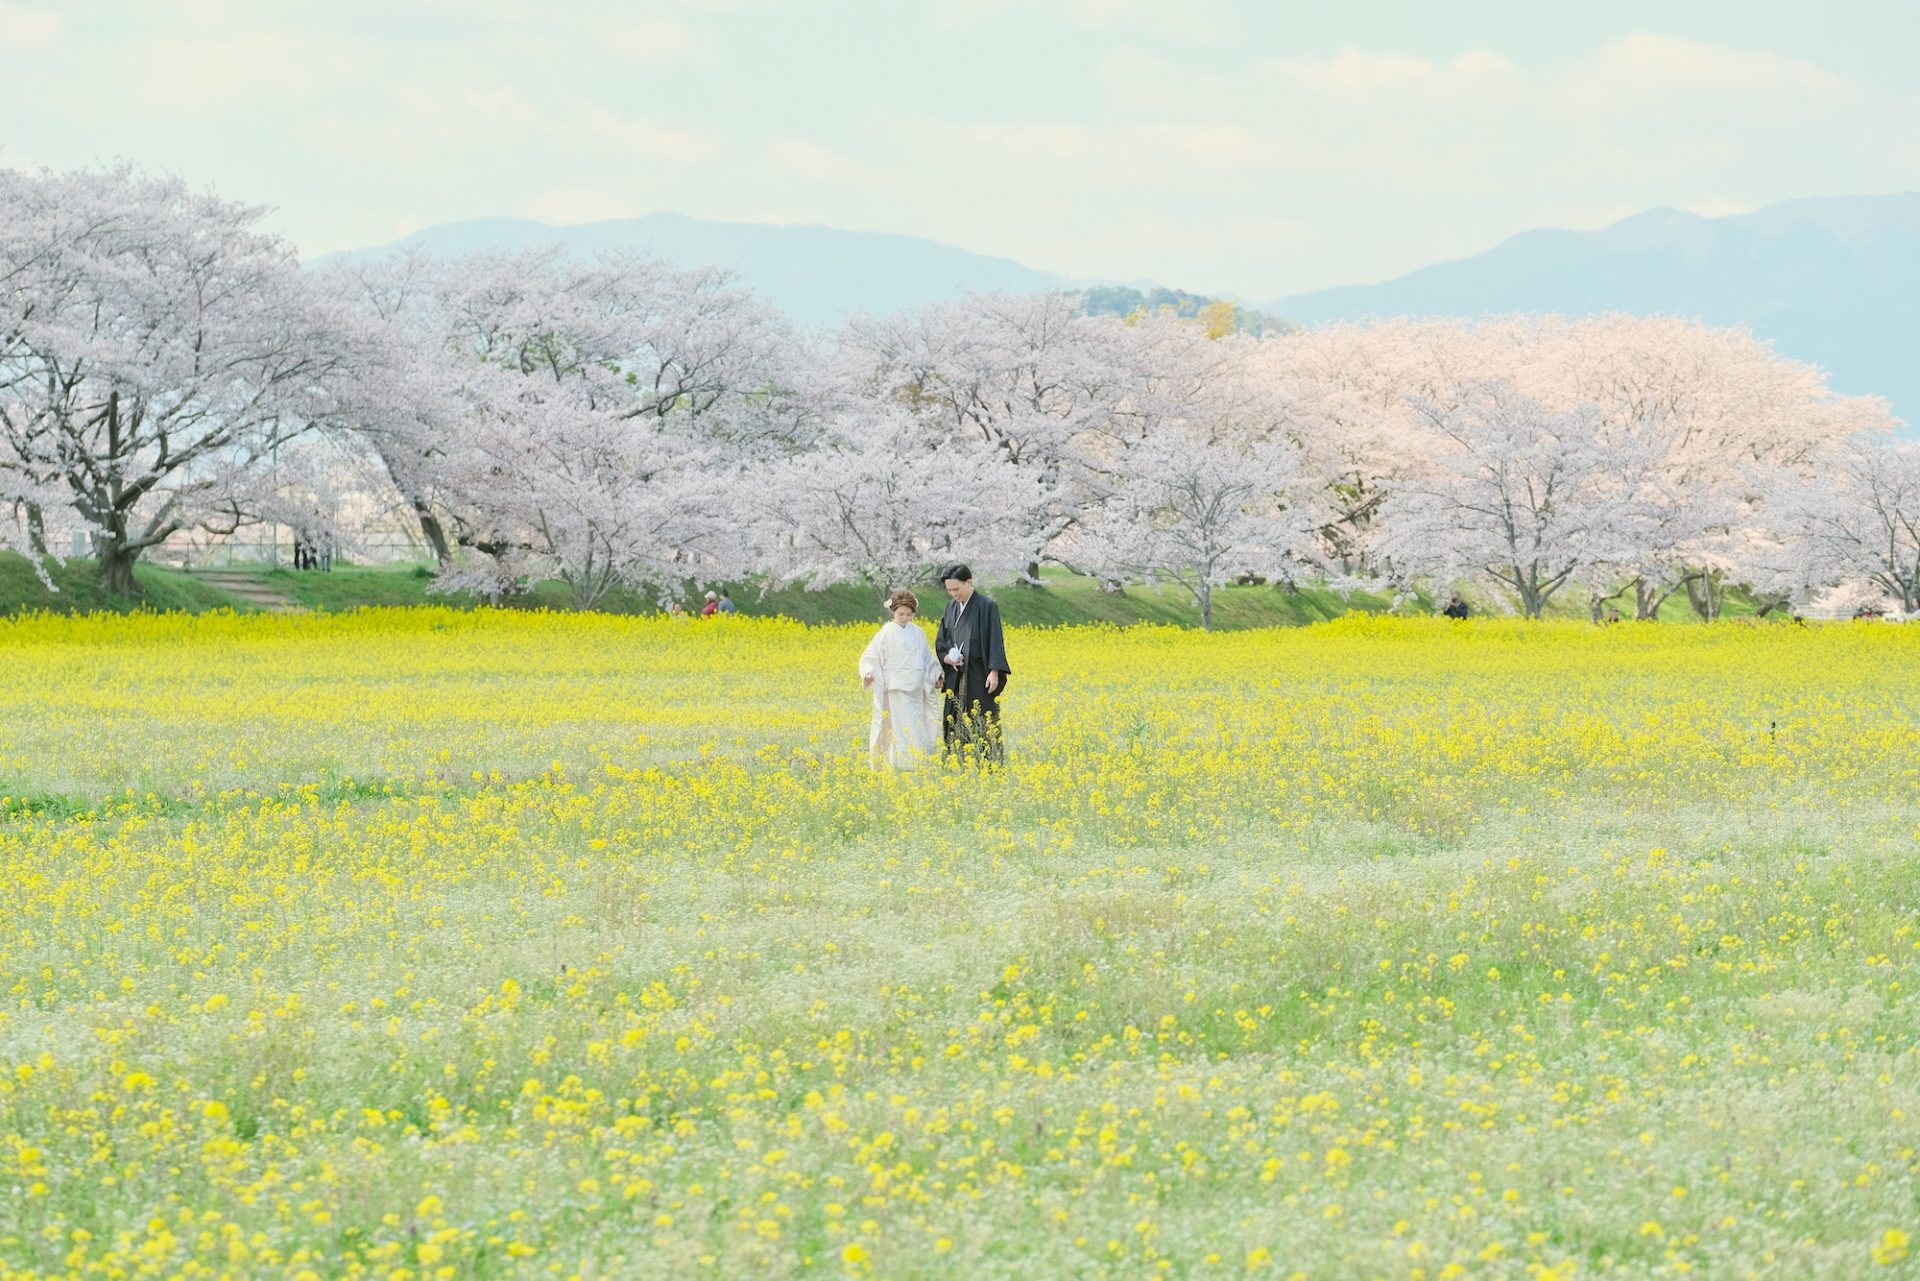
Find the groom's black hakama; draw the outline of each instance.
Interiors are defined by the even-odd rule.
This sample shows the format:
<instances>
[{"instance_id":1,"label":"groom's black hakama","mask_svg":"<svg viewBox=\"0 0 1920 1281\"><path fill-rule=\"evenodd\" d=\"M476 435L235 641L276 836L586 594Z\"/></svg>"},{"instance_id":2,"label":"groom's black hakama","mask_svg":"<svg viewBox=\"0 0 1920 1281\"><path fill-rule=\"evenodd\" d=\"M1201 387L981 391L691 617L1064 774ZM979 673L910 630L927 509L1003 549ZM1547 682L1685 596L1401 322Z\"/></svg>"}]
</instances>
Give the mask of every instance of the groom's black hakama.
<instances>
[{"instance_id":1,"label":"groom's black hakama","mask_svg":"<svg viewBox=\"0 0 1920 1281\"><path fill-rule=\"evenodd\" d=\"M949 601L938 627L934 648L941 662L945 685L943 703L943 738L948 751L999 764L1005 760L998 705L1009 675L1001 616L996 601L976 590L964 607L957 601ZM951 649L958 648L963 658L958 669L946 662ZM989 691L986 682L988 672L999 672L997 688Z\"/></svg>"}]
</instances>

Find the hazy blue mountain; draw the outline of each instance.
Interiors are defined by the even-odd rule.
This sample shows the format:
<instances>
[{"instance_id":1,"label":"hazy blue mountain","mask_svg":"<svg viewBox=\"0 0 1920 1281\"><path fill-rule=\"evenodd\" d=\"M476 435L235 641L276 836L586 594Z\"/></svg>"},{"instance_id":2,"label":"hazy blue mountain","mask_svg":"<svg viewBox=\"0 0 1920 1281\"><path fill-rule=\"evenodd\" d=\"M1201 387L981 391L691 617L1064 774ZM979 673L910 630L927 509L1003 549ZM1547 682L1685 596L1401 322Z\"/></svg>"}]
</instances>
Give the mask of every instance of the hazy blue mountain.
<instances>
[{"instance_id":1,"label":"hazy blue mountain","mask_svg":"<svg viewBox=\"0 0 1920 1281\"><path fill-rule=\"evenodd\" d=\"M1328 289L1273 301L1264 309L1299 324L1390 316L1466 316L1517 312L1675 314L1719 324L1745 324L1783 354L1823 366L1837 391L1886 396L1911 428L1920 428L1920 192L1894 196L1798 199L1742 215L1708 218L1668 209L1648 211L1596 231L1540 230L1523 233L1479 255L1431 266L1384 283Z\"/></svg>"},{"instance_id":2,"label":"hazy blue mountain","mask_svg":"<svg viewBox=\"0 0 1920 1281\"><path fill-rule=\"evenodd\" d=\"M1040 292L1069 285L1064 278L1005 259L977 254L931 240L896 234L853 232L812 225L778 225L708 222L668 212L641 217L570 226L554 226L524 219L490 218L429 227L387 246L316 259L373 257L418 245L445 257L482 249L517 250L557 243L583 254L606 250L636 250L688 265L723 265L788 315L804 323L830 322L856 310L882 314L976 291Z\"/></svg>"}]
</instances>

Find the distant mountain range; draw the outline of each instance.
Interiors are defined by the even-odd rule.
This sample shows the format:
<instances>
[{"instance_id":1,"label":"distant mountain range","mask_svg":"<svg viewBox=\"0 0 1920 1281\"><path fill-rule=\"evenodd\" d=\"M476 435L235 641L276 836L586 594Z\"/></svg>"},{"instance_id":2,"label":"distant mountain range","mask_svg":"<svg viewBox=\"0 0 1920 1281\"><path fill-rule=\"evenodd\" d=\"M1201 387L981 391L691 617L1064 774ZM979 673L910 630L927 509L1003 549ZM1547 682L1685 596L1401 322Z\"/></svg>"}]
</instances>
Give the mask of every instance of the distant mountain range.
<instances>
[{"instance_id":1,"label":"distant mountain range","mask_svg":"<svg viewBox=\"0 0 1920 1281\"><path fill-rule=\"evenodd\" d=\"M1518 312L1672 314L1749 327L1785 355L1820 364L1840 392L1885 395L1913 428L1920 429L1920 192L1899 195L1795 200L1743 215L1709 218L1665 208L1635 215L1598 231L1540 230L1520 234L1474 257L1438 264L1383 283L1328 289L1275 300L1256 309L1301 325L1389 315L1474 315ZM419 245L438 255L561 243L581 254L610 249L642 250L682 263L726 265L776 306L803 323L828 323L856 310L882 314L979 291L1031 292L1112 284L1074 279L922 238L812 226L720 223L663 213L562 228L524 219L493 218L429 227L389 246L327 257L365 258ZM1153 282L1131 282L1152 297Z\"/></svg>"},{"instance_id":2,"label":"distant mountain range","mask_svg":"<svg viewBox=\"0 0 1920 1281\"><path fill-rule=\"evenodd\" d=\"M1433 265L1387 282L1322 290L1276 300L1264 309L1305 325L1378 316L1465 316L1525 312L1670 314L1697 318L1714 325L1746 325L1785 355L1822 366L1839 392L1886 396L1912 429L1920 429L1920 192L1898 195L1794 200L1742 215L1709 218L1666 208L1631 216L1598 231L1540 230L1520 234L1474 257Z\"/></svg>"},{"instance_id":3,"label":"distant mountain range","mask_svg":"<svg viewBox=\"0 0 1920 1281\"><path fill-rule=\"evenodd\" d=\"M845 231L821 226L708 222L669 212L566 227L522 219L490 218L428 227L388 246L316 258L316 264L335 258L361 259L421 246L438 257L482 250L522 250L558 243L581 255L610 250L643 251L681 264L725 266L793 319L807 324L830 323L857 311L885 314L977 291L1042 292L1074 285L1062 276L922 238L904 235Z\"/></svg>"}]
</instances>

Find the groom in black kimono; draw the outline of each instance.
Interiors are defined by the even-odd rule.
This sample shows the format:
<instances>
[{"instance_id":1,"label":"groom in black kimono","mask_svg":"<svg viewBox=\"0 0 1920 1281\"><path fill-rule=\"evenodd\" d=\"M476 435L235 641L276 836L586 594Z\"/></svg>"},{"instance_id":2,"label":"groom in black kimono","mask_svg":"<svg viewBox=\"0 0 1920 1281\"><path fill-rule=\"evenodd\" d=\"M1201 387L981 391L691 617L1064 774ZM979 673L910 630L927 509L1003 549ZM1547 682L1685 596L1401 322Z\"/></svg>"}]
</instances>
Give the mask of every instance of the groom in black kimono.
<instances>
[{"instance_id":1,"label":"groom in black kimono","mask_svg":"<svg viewBox=\"0 0 1920 1281\"><path fill-rule=\"evenodd\" d=\"M950 598L938 628L933 649L942 663L943 735L947 750L997 764L1005 762L998 703L1010 674L999 607L992 598L975 590L970 567L958 563L943 570L941 576Z\"/></svg>"}]
</instances>

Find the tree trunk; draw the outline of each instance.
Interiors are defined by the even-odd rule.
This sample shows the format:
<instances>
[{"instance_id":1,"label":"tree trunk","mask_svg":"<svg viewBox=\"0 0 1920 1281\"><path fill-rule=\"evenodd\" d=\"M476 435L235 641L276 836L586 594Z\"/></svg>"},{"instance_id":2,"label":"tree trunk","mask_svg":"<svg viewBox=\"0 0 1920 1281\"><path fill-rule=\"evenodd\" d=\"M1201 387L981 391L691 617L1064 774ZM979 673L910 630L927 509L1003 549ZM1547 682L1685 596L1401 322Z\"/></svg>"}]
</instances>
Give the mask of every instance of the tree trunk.
<instances>
[{"instance_id":1,"label":"tree trunk","mask_svg":"<svg viewBox=\"0 0 1920 1281\"><path fill-rule=\"evenodd\" d=\"M1658 612L1668 598L1684 588L1690 589L1698 574L1689 574L1664 588L1643 578L1639 580L1636 594L1637 616L1638 621L1657 621Z\"/></svg>"},{"instance_id":2,"label":"tree trunk","mask_svg":"<svg viewBox=\"0 0 1920 1281\"><path fill-rule=\"evenodd\" d=\"M1640 621L1650 621L1656 618L1658 609L1665 597L1656 584L1642 576L1635 582L1636 608L1636 619Z\"/></svg>"},{"instance_id":3,"label":"tree trunk","mask_svg":"<svg viewBox=\"0 0 1920 1281\"><path fill-rule=\"evenodd\" d=\"M437 518L423 501L415 500L413 504L423 535L434 555L438 565L443 568L451 563L450 548L443 528Z\"/></svg>"},{"instance_id":4,"label":"tree trunk","mask_svg":"<svg viewBox=\"0 0 1920 1281\"><path fill-rule=\"evenodd\" d=\"M1212 619L1212 588L1211 583L1203 580L1196 593L1200 614L1200 624L1203 631L1210 631Z\"/></svg>"},{"instance_id":5,"label":"tree trunk","mask_svg":"<svg viewBox=\"0 0 1920 1281\"><path fill-rule=\"evenodd\" d=\"M1040 586L1040 565L1037 559L1029 562L1020 583L1026 586Z\"/></svg>"},{"instance_id":6,"label":"tree trunk","mask_svg":"<svg viewBox=\"0 0 1920 1281\"><path fill-rule=\"evenodd\" d=\"M1513 568L1513 582L1519 596L1524 618L1534 619L1539 617L1545 601L1539 591L1535 573L1531 570L1524 570L1516 564Z\"/></svg>"},{"instance_id":7,"label":"tree trunk","mask_svg":"<svg viewBox=\"0 0 1920 1281\"><path fill-rule=\"evenodd\" d=\"M139 552L128 552L119 540L102 542L100 553L100 570L103 587L109 592L121 596L131 597L140 595L139 587L134 575L134 568L139 556Z\"/></svg>"},{"instance_id":8,"label":"tree trunk","mask_svg":"<svg viewBox=\"0 0 1920 1281\"><path fill-rule=\"evenodd\" d=\"M1719 571L1715 570L1690 576L1686 584L1689 601L1698 616L1705 622L1711 623L1717 619L1720 610L1722 591Z\"/></svg>"},{"instance_id":9,"label":"tree trunk","mask_svg":"<svg viewBox=\"0 0 1920 1281\"><path fill-rule=\"evenodd\" d=\"M1589 598L1590 621L1597 624L1602 622L1604 618L1605 606L1626 592L1633 585L1629 584L1610 593L1603 593L1601 587L1589 587Z\"/></svg>"},{"instance_id":10,"label":"tree trunk","mask_svg":"<svg viewBox=\"0 0 1920 1281\"><path fill-rule=\"evenodd\" d=\"M48 554L44 513L39 504L30 502L23 504L29 548L35 555L44 556Z\"/></svg>"}]
</instances>

